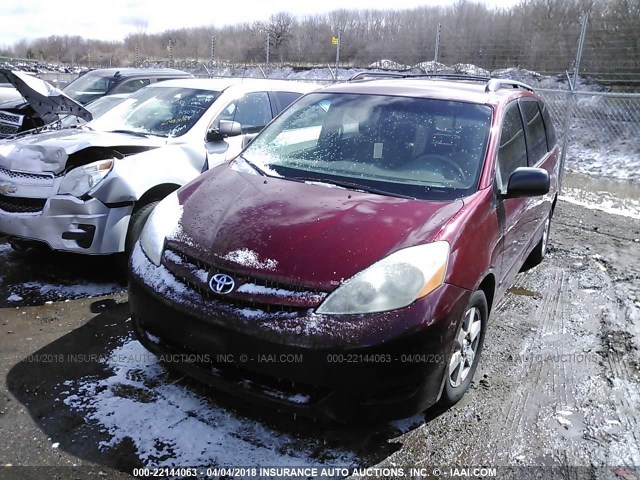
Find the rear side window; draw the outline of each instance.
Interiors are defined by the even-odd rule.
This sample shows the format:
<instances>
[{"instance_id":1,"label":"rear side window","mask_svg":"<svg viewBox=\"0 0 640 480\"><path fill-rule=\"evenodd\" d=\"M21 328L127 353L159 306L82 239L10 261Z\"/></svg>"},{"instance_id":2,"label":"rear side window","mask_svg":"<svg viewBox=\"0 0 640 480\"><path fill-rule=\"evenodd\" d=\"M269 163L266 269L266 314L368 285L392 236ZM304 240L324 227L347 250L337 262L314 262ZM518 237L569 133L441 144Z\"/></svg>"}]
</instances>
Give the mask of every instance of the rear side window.
<instances>
[{"instance_id":1,"label":"rear side window","mask_svg":"<svg viewBox=\"0 0 640 480\"><path fill-rule=\"evenodd\" d=\"M529 101L525 100L520 102L526 128L526 140L529 157L529 165L535 165L547 152L547 140L542 115L539 109L536 101Z\"/></svg>"},{"instance_id":2,"label":"rear side window","mask_svg":"<svg viewBox=\"0 0 640 480\"><path fill-rule=\"evenodd\" d=\"M150 79L133 79L135 80L130 80L123 83L119 85L114 89L112 93L132 93L140 89L145 86L150 84Z\"/></svg>"},{"instance_id":3,"label":"rear side window","mask_svg":"<svg viewBox=\"0 0 640 480\"><path fill-rule=\"evenodd\" d=\"M548 149L550 152L556 143L556 135L554 125L547 106L542 102L538 101L540 109L541 110L545 126L547 141Z\"/></svg>"},{"instance_id":4,"label":"rear side window","mask_svg":"<svg viewBox=\"0 0 640 480\"><path fill-rule=\"evenodd\" d=\"M517 167L526 167L527 163L526 146L522 121L517 103L513 102L508 108L504 117L501 131L496 174L498 186L501 191L505 192L507 188L509 177Z\"/></svg>"},{"instance_id":5,"label":"rear side window","mask_svg":"<svg viewBox=\"0 0 640 480\"><path fill-rule=\"evenodd\" d=\"M273 92L278 101L279 105L281 111L285 109L302 95L301 93L293 92Z\"/></svg>"}]
</instances>

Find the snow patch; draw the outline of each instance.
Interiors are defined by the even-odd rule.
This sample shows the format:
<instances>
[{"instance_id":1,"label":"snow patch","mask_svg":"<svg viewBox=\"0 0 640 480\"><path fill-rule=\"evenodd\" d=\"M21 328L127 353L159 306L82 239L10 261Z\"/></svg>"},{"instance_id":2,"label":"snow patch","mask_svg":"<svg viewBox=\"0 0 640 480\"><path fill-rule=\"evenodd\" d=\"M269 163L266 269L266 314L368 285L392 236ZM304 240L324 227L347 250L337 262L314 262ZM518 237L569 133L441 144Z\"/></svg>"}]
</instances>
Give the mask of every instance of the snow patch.
<instances>
[{"instance_id":1,"label":"snow patch","mask_svg":"<svg viewBox=\"0 0 640 480\"><path fill-rule=\"evenodd\" d=\"M8 302L18 302L23 300L23 297L20 296L14 293L12 293L7 299Z\"/></svg>"},{"instance_id":2,"label":"snow patch","mask_svg":"<svg viewBox=\"0 0 640 480\"><path fill-rule=\"evenodd\" d=\"M261 261L256 253L246 248L243 248L227 253L223 258L243 266L254 268L270 270L275 270L277 266L277 260L267 259Z\"/></svg>"}]
</instances>

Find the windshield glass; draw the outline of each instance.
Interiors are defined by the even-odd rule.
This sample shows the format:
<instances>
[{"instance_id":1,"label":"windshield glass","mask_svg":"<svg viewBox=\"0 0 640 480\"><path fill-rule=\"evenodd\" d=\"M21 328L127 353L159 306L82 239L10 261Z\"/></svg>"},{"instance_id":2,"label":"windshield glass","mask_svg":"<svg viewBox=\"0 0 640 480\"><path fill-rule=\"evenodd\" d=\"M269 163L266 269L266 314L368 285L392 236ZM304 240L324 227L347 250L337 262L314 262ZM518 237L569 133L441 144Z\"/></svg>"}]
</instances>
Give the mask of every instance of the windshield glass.
<instances>
[{"instance_id":1,"label":"windshield glass","mask_svg":"<svg viewBox=\"0 0 640 480\"><path fill-rule=\"evenodd\" d=\"M106 76L90 72L81 76L72 82L63 89L64 93L81 104L85 104L89 102L105 95L119 79L113 76Z\"/></svg>"},{"instance_id":2,"label":"windshield glass","mask_svg":"<svg viewBox=\"0 0 640 480\"><path fill-rule=\"evenodd\" d=\"M465 196L475 191L483 162L491 121L491 108L487 106L453 101L378 95L326 93L313 93L302 98L265 129L243 153L243 157L267 174L297 180L325 182L393 195L425 199L444 199Z\"/></svg>"},{"instance_id":3,"label":"windshield glass","mask_svg":"<svg viewBox=\"0 0 640 480\"><path fill-rule=\"evenodd\" d=\"M132 131L140 134L173 137L185 134L200 118L220 94L221 92L190 88L155 86L141 89L127 98L121 103L105 113L100 118L89 123L92 129L104 131Z\"/></svg>"}]
</instances>

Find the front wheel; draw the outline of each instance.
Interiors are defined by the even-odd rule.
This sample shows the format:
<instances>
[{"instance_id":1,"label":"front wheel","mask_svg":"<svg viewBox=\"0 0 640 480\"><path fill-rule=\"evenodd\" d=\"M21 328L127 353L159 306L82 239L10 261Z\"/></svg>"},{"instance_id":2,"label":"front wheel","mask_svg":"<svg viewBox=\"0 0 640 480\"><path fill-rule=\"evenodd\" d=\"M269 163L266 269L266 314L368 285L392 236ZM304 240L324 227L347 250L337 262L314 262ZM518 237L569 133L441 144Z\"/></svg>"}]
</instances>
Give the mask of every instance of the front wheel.
<instances>
[{"instance_id":1,"label":"front wheel","mask_svg":"<svg viewBox=\"0 0 640 480\"><path fill-rule=\"evenodd\" d=\"M488 307L485 293L479 290L473 293L465 310L456 335L452 353L446 370L443 389L439 404L446 407L458 402L468 389L478 364L483 344L488 315Z\"/></svg>"},{"instance_id":2,"label":"front wheel","mask_svg":"<svg viewBox=\"0 0 640 480\"><path fill-rule=\"evenodd\" d=\"M129 257L137 240L139 239L143 228L149 216L159 201L152 201L136 209L132 214L130 219L129 226L125 239L124 252L117 254L117 265L123 272L127 271Z\"/></svg>"}]
</instances>

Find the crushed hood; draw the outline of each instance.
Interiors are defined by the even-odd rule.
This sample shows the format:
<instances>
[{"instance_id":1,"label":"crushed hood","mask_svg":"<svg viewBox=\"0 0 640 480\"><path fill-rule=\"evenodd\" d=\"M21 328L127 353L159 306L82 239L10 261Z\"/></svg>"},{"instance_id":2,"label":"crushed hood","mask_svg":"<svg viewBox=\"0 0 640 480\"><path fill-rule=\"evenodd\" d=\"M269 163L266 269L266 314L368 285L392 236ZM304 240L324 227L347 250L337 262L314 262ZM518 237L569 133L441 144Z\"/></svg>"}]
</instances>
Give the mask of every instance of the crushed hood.
<instances>
[{"instance_id":1,"label":"crushed hood","mask_svg":"<svg viewBox=\"0 0 640 480\"><path fill-rule=\"evenodd\" d=\"M57 174L64 171L68 160L71 155L91 147L113 148L114 150L125 149L129 151L138 147L141 151L166 145L166 139L158 137L145 138L121 133L104 132L87 130L64 129L54 131L44 132L37 135L23 137L9 141L0 142L0 167L13 171L35 173L41 173L45 172Z\"/></svg>"},{"instance_id":2,"label":"crushed hood","mask_svg":"<svg viewBox=\"0 0 640 480\"><path fill-rule=\"evenodd\" d=\"M62 114L73 115L88 121L92 119L92 114L79 103L68 96L59 89L45 81L23 72L6 69L0 69L0 71L19 92L29 104L38 114L42 118L46 121L51 120L53 116Z\"/></svg>"},{"instance_id":3,"label":"crushed hood","mask_svg":"<svg viewBox=\"0 0 640 480\"><path fill-rule=\"evenodd\" d=\"M405 199L242 173L229 166L221 166L203 175L179 191L180 203L184 206L180 232L176 238L181 250L209 264L241 274L266 278L273 281L327 291L332 290L343 281L398 249L431 241L464 204L461 200L445 201L429 201Z\"/></svg>"}]
</instances>

